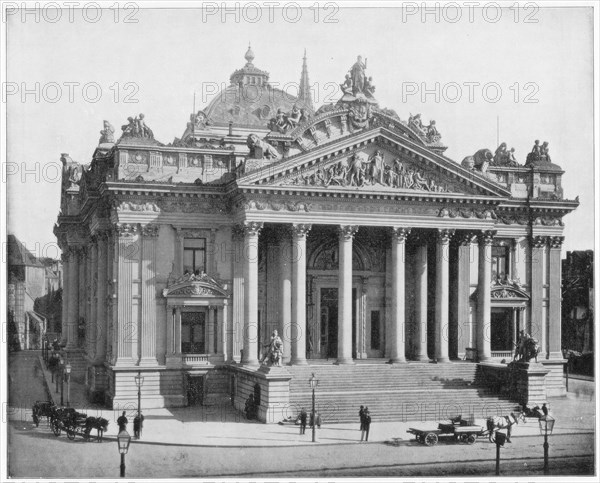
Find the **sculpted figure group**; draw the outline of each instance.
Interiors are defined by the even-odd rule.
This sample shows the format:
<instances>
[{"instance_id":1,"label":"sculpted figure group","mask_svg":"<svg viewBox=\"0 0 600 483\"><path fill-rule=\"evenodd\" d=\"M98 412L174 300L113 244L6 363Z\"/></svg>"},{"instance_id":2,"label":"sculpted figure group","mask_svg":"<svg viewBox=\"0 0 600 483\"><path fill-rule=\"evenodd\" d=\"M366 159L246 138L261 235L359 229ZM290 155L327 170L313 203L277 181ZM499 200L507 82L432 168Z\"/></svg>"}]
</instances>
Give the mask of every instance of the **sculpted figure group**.
<instances>
[{"instance_id":1,"label":"sculpted figure group","mask_svg":"<svg viewBox=\"0 0 600 483\"><path fill-rule=\"evenodd\" d=\"M425 176L422 170L412 167L405 166L399 158L395 159L391 165L385 163L384 155L381 150L377 150L369 159L364 153L358 153L326 168L320 168L311 175L298 180L304 184L318 186L352 186L359 187L379 185L395 188L408 189L437 192L443 192L447 189Z\"/></svg>"},{"instance_id":2,"label":"sculpted figure group","mask_svg":"<svg viewBox=\"0 0 600 483\"><path fill-rule=\"evenodd\" d=\"M279 108L275 117L271 119L268 125L269 129L283 134L292 129L309 118L309 115L305 108L299 108L295 103L290 113L285 113L282 108Z\"/></svg>"},{"instance_id":3,"label":"sculpted figure group","mask_svg":"<svg viewBox=\"0 0 600 483\"><path fill-rule=\"evenodd\" d=\"M345 76L344 82L339 86L344 94L356 97L364 96L368 98L373 98L375 88L372 77L367 77L365 71L367 67L367 59L363 59L359 54L356 61Z\"/></svg>"},{"instance_id":4,"label":"sculpted figure group","mask_svg":"<svg viewBox=\"0 0 600 483\"><path fill-rule=\"evenodd\" d=\"M549 153L549 143L545 140L540 147L540 140L535 140L532 150L528 155L526 161L526 165L536 161L552 162Z\"/></svg>"},{"instance_id":5,"label":"sculpted figure group","mask_svg":"<svg viewBox=\"0 0 600 483\"><path fill-rule=\"evenodd\" d=\"M421 136L425 137L428 142L433 143L438 141L441 139L441 135L437 129L435 120L431 120L429 125L424 125L421 119L421 114L418 113L414 115L410 114L408 123L410 127L417 131Z\"/></svg>"},{"instance_id":6,"label":"sculpted figure group","mask_svg":"<svg viewBox=\"0 0 600 483\"><path fill-rule=\"evenodd\" d=\"M146 123L145 124L144 114L140 113L139 116L134 117L128 117L128 124L122 125L123 137L134 137L150 139L155 139L152 131Z\"/></svg>"},{"instance_id":7,"label":"sculpted figure group","mask_svg":"<svg viewBox=\"0 0 600 483\"><path fill-rule=\"evenodd\" d=\"M515 149L513 146L509 151L507 148L507 144L503 141L496 150L491 164L495 166L504 166L515 167L519 165L514 156Z\"/></svg>"}]
</instances>

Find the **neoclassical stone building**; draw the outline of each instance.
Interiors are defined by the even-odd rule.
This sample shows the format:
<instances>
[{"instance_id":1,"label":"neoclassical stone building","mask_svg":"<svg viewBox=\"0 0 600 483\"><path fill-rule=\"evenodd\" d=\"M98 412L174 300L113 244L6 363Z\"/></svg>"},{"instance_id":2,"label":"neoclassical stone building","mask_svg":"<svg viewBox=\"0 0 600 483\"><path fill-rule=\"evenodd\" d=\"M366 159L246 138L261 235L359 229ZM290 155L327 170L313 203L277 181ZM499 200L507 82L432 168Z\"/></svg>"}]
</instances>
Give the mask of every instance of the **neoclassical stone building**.
<instances>
[{"instance_id":1,"label":"neoclassical stone building","mask_svg":"<svg viewBox=\"0 0 600 483\"><path fill-rule=\"evenodd\" d=\"M313 110L305 57L297 98L270 86L268 73L253 66L254 54L248 49L245 66L231 74L231 85L203 110L192 114L182 137L166 145L156 140L142 113L128 120L118 138L107 121L90 165L79 165L65 154L61 209L55 229L64 257L63 339L68 352L85 354L88 387L116 406L136 401L135 375L143 373L143 407L182 406L210 397L212 393L230 391L239 407L258 380L263 387L263 413L277 401L286 401L291 376L286 367L334 361L342 365L373 359L401 364L433 360L440 364L465 358L491 364L510 361L520 329L539 340L547 394L563 394L561 340L561 250L565 216L578 206L578 201L564 199L561 185L562 169L551 161L547 144L537 144L522 165L501 145L494 154L485 148L457 163L444 155L445 148L434 120L425 126L418 115L404 122L394 111L379 106L361 58L349 69L337 103ZM284 368L259 369L259 362L273 329L280 331L284 344ZM85 327L85 339L77 338L79 326Z\"/></svg>"}]
</instances>

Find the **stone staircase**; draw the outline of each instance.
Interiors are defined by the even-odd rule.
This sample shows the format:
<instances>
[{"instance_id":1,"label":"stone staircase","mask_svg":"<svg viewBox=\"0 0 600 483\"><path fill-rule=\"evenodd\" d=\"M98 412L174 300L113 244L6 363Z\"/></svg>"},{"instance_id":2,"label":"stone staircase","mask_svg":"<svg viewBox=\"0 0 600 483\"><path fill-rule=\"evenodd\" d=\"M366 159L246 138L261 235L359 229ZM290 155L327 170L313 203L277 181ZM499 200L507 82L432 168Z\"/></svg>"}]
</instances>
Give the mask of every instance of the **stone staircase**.
<instances>
[{"instance_id":1,"label":"stone staircase","mask_svg":"<svg viewBox=\"0 0 600 483\"><path fill-rule=\"evenodd\" d=\"M470 362L454 362L438 364L411 362L404 364L385 364L382 359L379 364L374 361L365 364L337 365L312 361L308 366L290 366L286 369L294 376L290 382L290 398L291 414L303 407L309 412L312 407L312 392L308 382L313 372L319 381L316 391L316 406L324 422L357 422L360 404L368 407L374 421L412 421L443 420L460 415L467 419L479 419L494 415L505 415L519 408L517 403L489 391L479 379L478 365Z\"/></svg>"}]
</instances>

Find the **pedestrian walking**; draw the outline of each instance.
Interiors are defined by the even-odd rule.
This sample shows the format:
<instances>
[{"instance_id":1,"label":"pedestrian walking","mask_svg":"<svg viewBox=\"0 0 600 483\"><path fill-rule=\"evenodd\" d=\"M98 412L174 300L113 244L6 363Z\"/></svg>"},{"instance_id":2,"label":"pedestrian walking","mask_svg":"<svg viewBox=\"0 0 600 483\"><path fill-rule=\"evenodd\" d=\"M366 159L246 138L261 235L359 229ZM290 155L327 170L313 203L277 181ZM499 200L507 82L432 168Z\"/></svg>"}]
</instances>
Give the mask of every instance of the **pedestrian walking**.
<instances>
[{"instance_id":1,"label":"pedestrian walking","mask_svg":"<svg viewBox=\"0 0 600 483\"><path fill-rule=\"evenodd\" d=\"M141 412L134 418L133 424L134 432L134 436L136 439L140 439L142 433L144 417Z\"/></svg>"},{"instance_id":2,"label":"pedestrian walking","mask_svg":"<svg viewBox=\"0 0 600 483\"><path fill-rule=\"evenodd\" d=\"M362 428L361 435L361 441L368 441L369 434L371 421L371 417L369 412L368 407L365 407L363 414Z\"/></svg>"},{"instance_id":3,"label":"pedestrian walking","mask_svg":"<svg viewBox=\"0 0 600 483\"><path fill-rule=\"evenodd\" d=\"M305 431L307 423L307 418L308 416L306 410L302 407L300 414L300 434L305 434Z\"/></svg>"},{"instance_id":4,"label":"pedestrian walking","mask_svg":"<svg viewBox=\"0 0 600 483\"><path fill-rule=\"evenodd\" d=\"M119 427L119 432L127 430L126 429L126 427L128 423L128 420L126 416L126 411L123 411L121 416L117 419L117 423Z\"/></svg>"},{"instance_id":5,"label":"pedestrian walking","mask_svg":"<svg viewBox=\"0 0 600 483\"><path fill-rule=\"evenodd\" d=\"M359 429L361 432L363 429L363 421L364 411L364 407L365 406L361 405L359 411L360 428Z\"/></svg>"}]
</instances>

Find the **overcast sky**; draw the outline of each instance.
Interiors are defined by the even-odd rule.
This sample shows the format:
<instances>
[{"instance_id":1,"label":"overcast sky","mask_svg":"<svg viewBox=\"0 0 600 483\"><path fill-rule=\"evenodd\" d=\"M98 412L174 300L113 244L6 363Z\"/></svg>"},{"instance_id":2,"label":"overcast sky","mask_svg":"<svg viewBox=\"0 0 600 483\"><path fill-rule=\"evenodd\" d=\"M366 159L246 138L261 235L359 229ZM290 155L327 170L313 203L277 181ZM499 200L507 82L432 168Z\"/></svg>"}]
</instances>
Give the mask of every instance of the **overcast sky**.
<instances>
[{"instance_id":1,"label":"overcast sky","mask_svg":"<svg viewBox=\"0 0 600 483\"><path fill-rule=\"evenodd\" d=\"M213 98L207 95L222 83L227 84L231 73L245 64L244 55L250 41L256 57L253 64L270 73L270 82L282 84L299 81L304 48L307 52L310 81L317 85L316 105L336 101L332 86L339 84L359 54L368 59L367 75L372 76L380 106L394 109L404 121L418 111L426 123L434 118L448 148L446 154L457 162L481 148L497 148L497 119L500 127L500 140L515 148L517 160L523 163L535 140L549 141L552 160L566 171L563 177L565 198L579 197L581 204L576 212L566 217L564 251L594 248L593 43L593 16L591 8L540 8L516 9L433 10L423 18L424 10L413 11L413 3L404 3L405 8L349 8L332 2L298 12L291 3L286 10L250 7L224 16L207 2L209 9L159 9L121 10L85 11L41 11L39 18L16 12L7 19L7 137L9 170L19 169L17 174L8 176L8 228L30 247L55 242L52 230L59 210L60 182L58 170L60 153L69 153L74 160L89 164L105 118L119 131L126 118L143 112L157 139L167 144L182 135L193 106L194 91L198 110ZM23 98L24 88L40 94L29 93ZM57 255L50 249L40 255Z\"/></svg>"}]
</instances>

